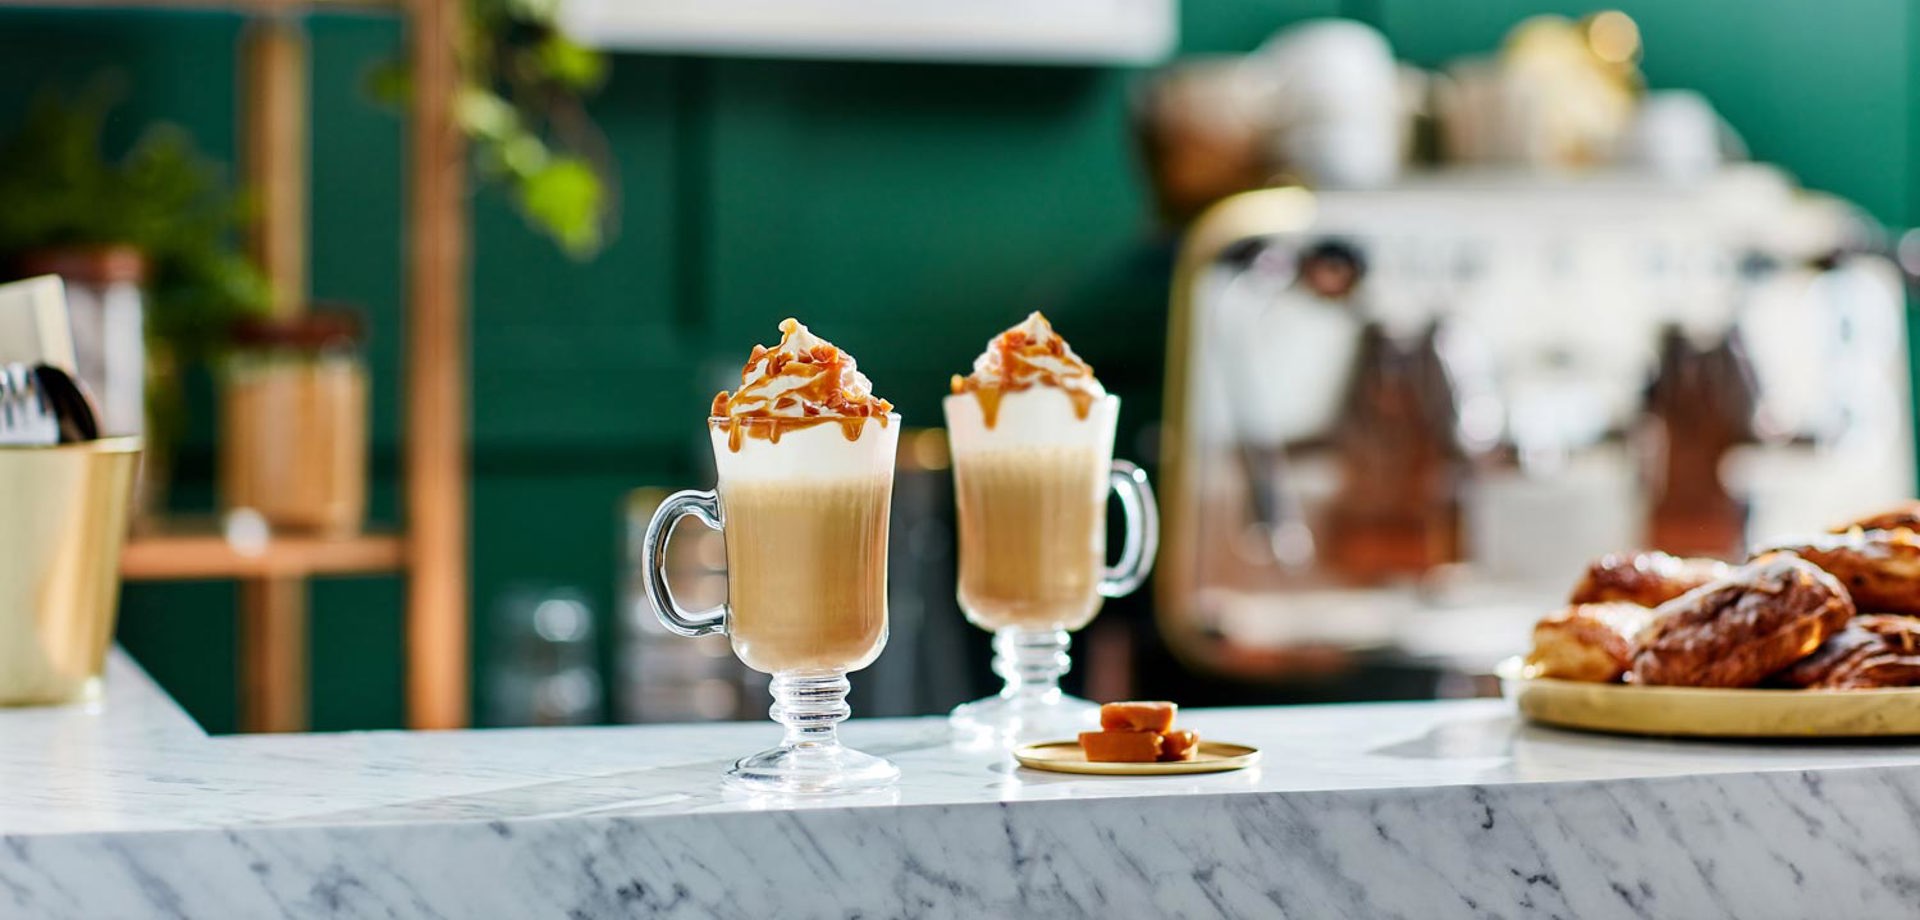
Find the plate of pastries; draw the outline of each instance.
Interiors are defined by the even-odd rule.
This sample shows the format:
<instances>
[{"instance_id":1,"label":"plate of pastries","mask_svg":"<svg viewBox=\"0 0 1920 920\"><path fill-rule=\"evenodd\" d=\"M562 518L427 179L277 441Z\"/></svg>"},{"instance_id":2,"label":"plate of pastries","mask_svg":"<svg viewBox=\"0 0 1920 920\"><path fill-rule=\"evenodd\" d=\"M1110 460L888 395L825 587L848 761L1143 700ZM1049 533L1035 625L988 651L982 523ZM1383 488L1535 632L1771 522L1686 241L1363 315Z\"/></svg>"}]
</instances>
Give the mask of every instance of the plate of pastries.
<instances>
[{"instance_id":1,"label":"plate of pastries","mask_svg":"<svg viewBox=\"0 0 1920 920\"><path fill-rule=\"evenodd\" d=\"M1528 720L1558 726L1632 734L1715 737L1846 737L1920 735L1920 502L1800 538L1772 542L1740 564L1646 552L1609 555L1593 561L1564 606L1536 623L1531 652L1499 666L1504 693Z\"/></svg>"}]
</instances>

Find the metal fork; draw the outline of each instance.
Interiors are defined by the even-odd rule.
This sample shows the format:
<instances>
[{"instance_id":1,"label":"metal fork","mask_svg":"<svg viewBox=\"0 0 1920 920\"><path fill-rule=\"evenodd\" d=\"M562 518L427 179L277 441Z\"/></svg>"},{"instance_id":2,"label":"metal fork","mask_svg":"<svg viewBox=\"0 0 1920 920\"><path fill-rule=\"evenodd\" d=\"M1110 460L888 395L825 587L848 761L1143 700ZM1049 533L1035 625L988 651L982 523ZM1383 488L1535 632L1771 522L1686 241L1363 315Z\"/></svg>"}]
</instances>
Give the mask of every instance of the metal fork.
<instances>
[{"instance_id":1,"label":"metal fork","mask_svg":"<svg viewBox=\"0 0 1920 920\"><path fill-rule=\"evenodd\" d=\"M0 364L0 446L43 446L57 444L60 436L59 422L35 375L27 365L19 363Z\"/></svg>"}]
</instances>

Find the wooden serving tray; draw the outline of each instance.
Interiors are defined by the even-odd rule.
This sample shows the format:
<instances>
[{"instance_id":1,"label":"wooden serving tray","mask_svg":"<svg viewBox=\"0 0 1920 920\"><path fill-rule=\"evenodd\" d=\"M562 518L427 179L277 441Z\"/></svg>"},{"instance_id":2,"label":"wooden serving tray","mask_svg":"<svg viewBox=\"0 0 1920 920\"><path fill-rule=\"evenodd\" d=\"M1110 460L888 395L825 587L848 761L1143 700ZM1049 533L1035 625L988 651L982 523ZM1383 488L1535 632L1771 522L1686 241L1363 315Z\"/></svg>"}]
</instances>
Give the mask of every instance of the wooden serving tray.
<instances>
[{"instance_id":1,"label":"wooden serving tray","mask_svg":"<svg viewBox=\"0 0 1920 920\"><path fill-rule=\"evenodd\" d=\"M1920 736L1920 688L1849 690L1726 689L1589 683L1528 676L1524 660L1515 656L1497 667L1504 694L1527 720L1546 725L1623 734L1715 738L1830 738Z\"/></svg>"}]
</instances>

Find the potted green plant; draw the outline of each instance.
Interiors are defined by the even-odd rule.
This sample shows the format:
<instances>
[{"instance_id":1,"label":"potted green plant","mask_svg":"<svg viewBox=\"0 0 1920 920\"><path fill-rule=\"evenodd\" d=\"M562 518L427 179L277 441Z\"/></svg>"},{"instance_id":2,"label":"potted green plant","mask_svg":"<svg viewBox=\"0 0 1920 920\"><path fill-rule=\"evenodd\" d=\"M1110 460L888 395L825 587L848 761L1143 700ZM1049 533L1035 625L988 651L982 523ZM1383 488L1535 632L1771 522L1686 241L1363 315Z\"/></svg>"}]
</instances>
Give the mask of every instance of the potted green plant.
<instances>
[{"instance_id":1,"label":"potted green plant","mask_svg":"<svg viewBox=\"0 0 1920 920\"><path fill-rule=\"evenodd\" d=\"M133 320L145 338L145 507L157 506L169 446L176 440L185 416L177 374L182 365L207 358L221 343L235 319L265 310L269 290L258 267L241 251L236 236L245 211L217 164L198 151L184 130L168 124L153 124L121 156L108 155L101 134L113 101L109 92L97 90L72 97L48 91L35 101L17 131L0 143L0 264L14 274L61 273L73 284L131 284L144 291L145 307Z\"/></svg>"},{"instance_id":2,"label":"potted green plant","mask_svg":"<svg viewBox=\"0 0 1920 920\"><path fill-rule=\"evenodd\" d=\"M462 81L454 101L457 121L472 146L480 177L504 186L525 221L575 258L595 256L611 233L617 190L605 139L586 111L584 99L603 83L607 67L604 56L569 39L557 21L558 0L466 0L466 29L459 52ZM412 82L406 62L395 59L375 69L368 83L371 93L396 108L408 98Z\"/></svg>"}]
</instances>

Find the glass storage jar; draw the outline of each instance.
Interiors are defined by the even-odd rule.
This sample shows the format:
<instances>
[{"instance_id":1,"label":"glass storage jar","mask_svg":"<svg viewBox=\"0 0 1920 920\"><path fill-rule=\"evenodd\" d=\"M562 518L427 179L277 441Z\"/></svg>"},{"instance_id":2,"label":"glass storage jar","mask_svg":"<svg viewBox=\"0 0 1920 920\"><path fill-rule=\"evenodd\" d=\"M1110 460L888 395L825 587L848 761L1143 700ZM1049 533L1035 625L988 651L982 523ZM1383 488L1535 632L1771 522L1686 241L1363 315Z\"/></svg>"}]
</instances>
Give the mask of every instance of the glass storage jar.
<instances>
[{"instance_id":1,"label":"glass storage jar","mask_svg":"<svg viewBox=\"0 0 1920 920\"><path fill-rule=\"evenodd\" d=\"M356 313L340 309L320 309L305 314L243 321L233 329L233 348L225 362L221 399L220 474L223 502L227 510L251 509L277 530L339 535L357 532L364 523L367 487L369 409L368 372L363 350L363 330Z\"/></svg>"}]
</instances>

